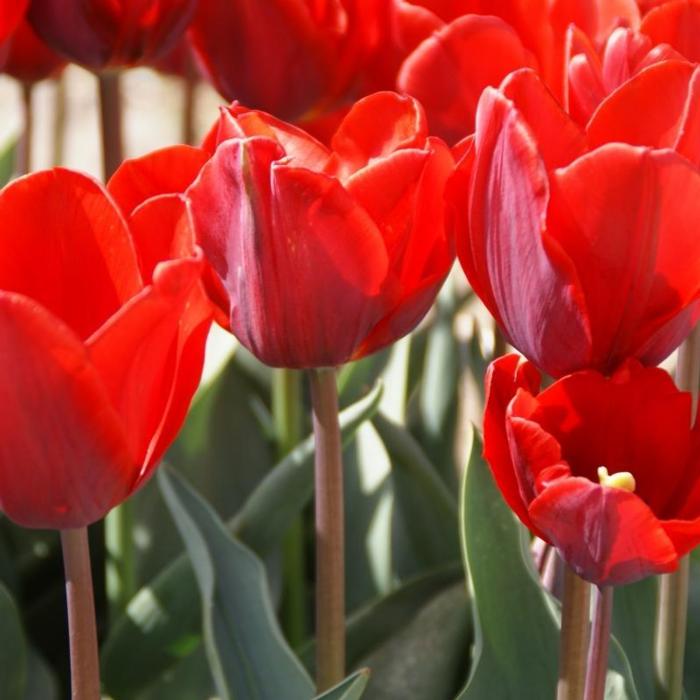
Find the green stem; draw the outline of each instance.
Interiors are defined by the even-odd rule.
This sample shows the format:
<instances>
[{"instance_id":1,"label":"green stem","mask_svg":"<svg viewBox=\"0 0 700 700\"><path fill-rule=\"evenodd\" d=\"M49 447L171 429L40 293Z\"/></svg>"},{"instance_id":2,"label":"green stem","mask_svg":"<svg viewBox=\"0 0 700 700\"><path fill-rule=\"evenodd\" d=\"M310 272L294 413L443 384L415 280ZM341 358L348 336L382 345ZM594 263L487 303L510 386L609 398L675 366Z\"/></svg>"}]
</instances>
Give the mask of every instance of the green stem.
<instances>
[{"instance_id":1,"label":"green stem","mask_svg":"<svg viewBox=\"0 0 700 700\"><path fill-rule=\"evenodd\" d=\"M656 632L656 667L660 692L658 696L664 700L681 700L683 693L683 676L688 604L689 576L689 563L687 557L680 560L679 568L675 573L661 576L657 611ZM700 328L696 327L679 349L676 373L676 382L680 390L691 392L693 409L693 422L697 411L698 389L700 378Z\"/></svg>"},{"instance_id":2,"label":"green stem","mask_svg":"<svg viewBox=\"0 0 700 700\"><path fill-rule=\"evenodd\" d=\"M589 630L590 585L574 573L569 567L565 566L561 625L559 678L557 688L557 700L580 700L584 697Z\"/></svg>"},{"instance_id":3,"label":"green stem","mask_svg":"<svg viewBox=\"0 0 700 700\"><path fill-rule=\"evenodd\" d=\"M121 164L123 157L122 128L122 105L120 89L120 77L118 72L106 72L98 75L103 159L103 174L106 182Z\"/></svg>"},{"instance_id":4,"label":"green stem","mask_svg":"<svg viewBox=\"0 0 700 700\"><path fill-rule=\"evenodd\" d=\"M287 637L293 649L299 646L307 639L308 610L305 572L306 570L305 543L303 517L299 516L290 526L283 544L284 588L282 618ZM274 370L272 389L272 409L275 426L278 458L282 459L300 442L302 435L301 390L301 374L294 370L280 368Z\"/></svg>"},{"instance_id":5,"label":"green stem","mask_svg":"<svg viewBox=\"0 0 700 700\"><path fill-rule=\"evenodd\" d=\"M95 612L87 532L87 527L61 531L65 576L70 648L72 700L100 700L100 682Z\"/></svg>"},{"instance_id":6,"label":"green stem","mask_svg":"<svg viewBox=\"0 0 700 700\"><path fill-rule=\"evenodd\" d=\"M341 441L338 419L338 397L334 369L324 369L310 370L310 377L315 447L316 588L316 658L317 690L322 692L340 682L345 674L344 510Z\"/></svg>"},{"instance_id":7,"label":"green stem","mask_svg":"<svg viewBox=\"0 0 700 700\"><path fill-rule=\"evenodd\" d=\"M133 535L134 529L134 504L128 500L122 503L108 514L105 520L105 535L108 558L108 593L112 611L112 619L116 619L116 615L124 611L129 602L137 590L136 559L136 549Z\"/></svg>"},{"instance_id":8,"label":"green stem","mask_svg":"<svg viewBox=\"0 0 700 700\"><path fill-rule=\"evenodd\" d=\"M613 595L614 589L611 585L600 589L596 588L591 640L588 658L588 665L586 677L585 700L603 700L605 693L605 685L608 667L608 657L613 605Z\"/></svg>"}]
</instances>

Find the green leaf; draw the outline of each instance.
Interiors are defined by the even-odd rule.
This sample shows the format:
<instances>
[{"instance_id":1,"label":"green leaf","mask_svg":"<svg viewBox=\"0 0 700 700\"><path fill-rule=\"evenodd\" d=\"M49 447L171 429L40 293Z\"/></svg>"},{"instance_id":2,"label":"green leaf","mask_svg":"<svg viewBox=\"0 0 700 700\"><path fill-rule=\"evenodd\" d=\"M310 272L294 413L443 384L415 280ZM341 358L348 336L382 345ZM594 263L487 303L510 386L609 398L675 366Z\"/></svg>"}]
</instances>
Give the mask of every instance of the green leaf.
<instances>
[{"instance_id":1,"label":"green leaf","mask_svg":"<svg viewBox=\"0 0 700 700\"><path fill-rule=\"evenodd\" d=\"M316 697L315 700L358 700L362 697L370 677L370 673L368 669L361 669L350 676L342 682L333 688Z\"/></svg>"},{"instance_id":2,"label":"green leaf","mask_svg":"<svg viewBox=\"0 0 700 700\"><path fill-rule=\"evenodd\" d=\"M307 700L313 693L312 682L284 640L278 625L271 603L263 565L251 551L231 537L210 506L198 495L172 470L163 467L158 474L159 484L186 546L199 586L202 599L203 635L211 670L219 693L224 700L270 699Z\"/></svg>"},{"instance_id":3,"label":"green leaf","mask_svg":"<svg viewBox=\"0 0 700 700\"><path fill-rule=\"evenodd\" d=\"M4 700L24 700L26 692L28 656L25 638L18 610L8 590L0 583L0 648L0 697Z\"/></svg>"},{"instance_id":4,"label":"green leaf","mask_svg":"<svg viewBox=\"0 0 700 700\"><path fill-rule=\"evenodd\" d=\"M559 639L558 628L553 612L544 592L535 577L531 563L525 560L520 542L522 527L512 514L494 483L490 471L481 457L481 441L474 433L470 461L463 480L461 510L464 557L473 586L476 639L473 666L469 681L457 700L540 700L554 697L557 680Z\"/></svg>"},{"instance_id":5,"label":"green leaf","mask_svg":"<svg viewBox=\"0 0 700 700\"><path fill-rule=\"evenodd\" d=\"M27 681L23 700L59 700L60 695L57 682L50 667L38 653L30 649L28 658Z\"/></svg>"},{"instance_id":6,"label":"green leaf","mask_svg":"<svg viewBox=\"0 0 700 700\"><path fill-rule=\"evenodd\" d=\"M402 629L361 663L372 669L372 675L365 696L366 700L394 700L398 698L409 698L413 700L452 700L465 678L468 665L471 622L465 585L463 581L439 594L425 605ZM483 695L481 700L490 699L491 695Z\"/></svg>"},{"instance_id":7,"label":"green leaf","mask_svg":"<svg viewBox=\"0 0 700 700\"><path fill-rule=\"evenodd\" d=\"M349 667L356 667L365 658L405 627L408 621L413 619L426 604L443 590L464 575L460 564L446 566L418 576L407 581L390 593L369 603L351 614L346 621L346 660ZM303 662L313 673L315 657L315 644L313 640L299 652Z\"/></svg>"},{"instance_id":8,"label":"green leaf","mask_svg":"<svg viewBox=\"0 0 700 700\"><path fill-rule=\"evenodd\" d=\"M14 174L16 154L18 145L18 141L16 139L12 139L3 146L0 150L0 187L4 187L10 180Z\"/></svg>"},{"instance_id":9,"label":"green leaf","mask_svg":"<svg viewBox=\"0 0 700 700\"><path fill-rule=\"evenodd\" d=\"M458 561L460 556L457 503L436 470L411 434L403 428L377 413L371 421L381 438L392 461L392 478L395 500L395 512L401 520L402 530L408 540L409 548L416 559L413 572L404 568L401 573L406 576L453 561Z\"/></svg>"},{"instance_id":10,"label":"green leaf","mask_svg":"<svg viewBox=\"0 0 700 700\"><path fill-rule=\"evenodd\" d=\"M125 612L114 624L102 652L102 669L105 686L116 698L130 698L143 689L199 646L201 639L200 613L198 605L198 589L187 557L183 555L176 559L132 599ZM261 482L235 518L228 523L229 530L262 557L280 543L291 522L310 500L313 489L313 438L309 437L278 464ZM371 417L377 409L383 388L378 384L367 396L340 413L340 421L343 440L349 443L361 424Z\"/></svg>"}]
</instances>

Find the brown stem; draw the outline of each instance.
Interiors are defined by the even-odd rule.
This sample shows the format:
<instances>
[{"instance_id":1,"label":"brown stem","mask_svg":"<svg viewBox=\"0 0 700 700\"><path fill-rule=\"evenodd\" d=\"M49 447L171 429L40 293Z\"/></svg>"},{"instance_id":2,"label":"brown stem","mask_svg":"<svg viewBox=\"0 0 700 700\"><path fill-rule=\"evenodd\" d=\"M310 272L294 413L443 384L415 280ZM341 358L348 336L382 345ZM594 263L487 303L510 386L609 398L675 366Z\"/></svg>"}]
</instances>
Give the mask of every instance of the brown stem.
<instances>
[{"instance_id":1,"label":"brown stem","mask_svg":"<svg viewBox=\"0 0 700 700\"><path fill-rule=\"evenodd\" d=\"M560 645L560 663L557 690L557 700L582 700L585 687L586 669L589 629L590 585L566 566L564 574L564 585Z\"/></svg>"},{"instance_id":2,"label":"brown stem","mask_svg":"<svg viewBox=\"0 0 700 700\"><path fill-rule=\"evenodd\" d=\"M184 99L182 128L183 132L183 142L186 144L194 145L196 136L195 130L196 92L198 76L193 57L189 56L187 60L186 68L184 78Z\"/></svg>"},{"instance_id":3,"label":"brown stem","mask_svg":"<svg viewBox=\"0 0 700 700\"><path fill-rule=\"evenodd\" d=\"M605 693L605 685L608 667L608 657L613 604L613 595L614 589L611 585L596 589L591 639L588 657L588 665L586 679L585 700L603 700Z\"/></svg>"},{"instance_id":4,"label":"brown stem","mask_svg":"<svg viewBox=\"0 0 700 700\"><path fill-rule=\"evenodd\" d=\"M123 157L122 134L122 106L120 90L120 77L118 72L106 72L98 75L99 87L100 113L102 140L103 166L104 180L108 180L122 162Z\"/></svg>"},{"instance_id":5,"label":"brown stem","mask_svg":"<svg viewBox=\"0 0 700 700\"><path fill-rule=\"evenodd\" d=\"M502 331L498 324L494 320L494 345L493 358L496 359L506 354L507 350L507 343Z\"/></svg>"},{"instance_id":6,"label":"brown stem","mask_svg":"<svg viewBox=\"0 0 700 700\"><path fill-rule=\"evenodd\" d=\"M52 124L53 138L53 165L61 165L65 159L66 106L66 102L67 98L65 73L63 73L55 80L55 104L53 112L53 120Z\"/></svg>"},{"instance_id":7,"label":"brown stem","mask_svg":"<svg viewBox=\"0 0 700 700\"><path fill-rule=\"evenodd\" d=\"M61 541L63 553L66 590L71 666L72 700L100 700L100 682L95 612L87 532L87 528L61 530Z\"/></svg>"},{"instance_id":8,"label":"brown stem","mask_svg":"<svg viewBox=\"0 0 700 700\"><path fill-rule=\"evenodd\" d=\"M338 419L338 399L334 369L316 369L310 371L313 424L316 448L315 465L316 570L316 670L318 691L322 692L340 682L345 674L344 510L343 497L343 481L340 433Z\"/></svg>"}]
</instances>

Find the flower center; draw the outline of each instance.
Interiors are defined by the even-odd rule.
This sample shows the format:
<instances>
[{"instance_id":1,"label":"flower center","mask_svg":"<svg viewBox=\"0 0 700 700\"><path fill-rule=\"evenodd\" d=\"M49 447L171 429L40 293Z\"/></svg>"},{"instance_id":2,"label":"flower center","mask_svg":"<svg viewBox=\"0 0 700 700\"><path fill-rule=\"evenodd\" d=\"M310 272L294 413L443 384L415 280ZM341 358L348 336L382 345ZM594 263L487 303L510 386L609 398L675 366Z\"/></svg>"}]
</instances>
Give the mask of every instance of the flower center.
<instances>
[{"instance_id":1,"label":"flower center","mask_svg":"<svg viewBox=\"0 0 700 700\"><path fill-rule=\"evenodd\" d=\"M613 488L621 489L630 492L634 492L636 488L636 482L634 477L631 472L625 471L609 474L608 469L604 466L599 466L597 472L598 478L601 485Z\"/></svg>"}]
</instances>

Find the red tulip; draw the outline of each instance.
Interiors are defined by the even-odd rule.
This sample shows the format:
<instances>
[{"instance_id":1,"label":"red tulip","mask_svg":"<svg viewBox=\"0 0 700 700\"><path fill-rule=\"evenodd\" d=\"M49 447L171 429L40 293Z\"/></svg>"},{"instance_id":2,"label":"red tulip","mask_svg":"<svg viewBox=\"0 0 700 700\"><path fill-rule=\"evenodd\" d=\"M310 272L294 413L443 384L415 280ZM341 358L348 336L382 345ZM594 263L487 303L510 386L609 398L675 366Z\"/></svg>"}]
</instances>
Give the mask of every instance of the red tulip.
<instances>
[{"instance_id":1,"label":"red tulip","mask_svg":"<svg viewBox=\"0 0 700 700\"><path fill-rule=\"evenodd\" d=\"M502 327L510 342L543 370L556 377L586 367L610 373L625 357L634 356L646 364L656 364L677 347L698 319L700 288L700 172L695 164L700 156L700 134L696 93L700 74L691 64L669 61L648 67L617 90L598 107L585 132L568 117L532 71L523 70L509 76L499 91L488 88L480 101L473 144L461 161L447 191L458 232L458 255L471 284Z\"/></svg>"},{"instance_id":2,"label":"red tulip","mask_svg":"<svg viewBox=\"0 0 700 700\"><path fill-rule=\"evenodd\" d=\"M4 42L17 28L24 17L30 0L0 0L0 42Z\"/></svg>"},{"instance_id":3,"label":"red tulip","mask_svg":"<svg viewBox=\"0 0 700 700\"><path fill-rule=\"evenodd\" d=\"M94 69L154 61L167 53L177 42L187 27L195 10L196 0L32 0L28 15L29 19L38 35L52 48L73 61Z\"/></svg>"},{"instance_id":4,"label":"red tulip","mask_svg":"<svg viewBox=\"0 0 700 700\"><path fill-rule=\"evenodd\" d=\"M630 583L646 576L675 570L679 559L700 542L700 432L697 426L691 430L691 396L678 390L666 372L656 368L644 368L634 360L628 360L609 378L590 370L567 375L540 392L540 376L533 365L511 354L492 362L486 377L487 394L484 422L484 453L505 500L528 528L555 547L578 575L600 586Z\"/></svg>"},{"instance_id":5,"label":"red tulip","mask_svg":"<svg viewBox=\"0 0 700 700\"><path fill-rule=\"evenodd\" d=\"M588 35L595 38L606 35L619 22L637 25L640 14L633 0L602 0L584 3L573 0L527 0L509 0L498 3L475 0L393 0L396 14L395 23L397 40L405 58L397 77L398 88L420 100L426 109L431 131L451 143L472 132L478 98L485 86L497 86L507 74L521 67L536 67L554 93L559 96L563 90L566 30L574 22Z\"/></svg>"},{"instance_id":6,"label":"red tulip","mask_svg":"<svg viewBox=\"0 0 700 700\"><path fill-rule=\"evenodd\" d=\"M454 163L445 144L428 136L424 116L417 101L391 93L377 93L358 102L343 120L328 149L301 130L263 113L235 106L223 112L216 130L208 138L204 147L219 146L187 194L196 237L222 283L232 331L244 345L268 365L300 368L334 366L377 350L409 332L427 312L453 261L452 245L444 230L443 189Z\"/></svg>"},{"instance_id":7,"label":"red tulip","mask_svg":"<svg viewBox=\"0 0 700 700\"><path fill-rule=\"evenodd\" d=\"M641 23L640 31L649 36L655 44L667 43L691 62L700 62L700 2L696 0L670 0L650 10Z\"/></svg>"},{"instance_id":8,"label":"red tulip","mask_svg":"<svg viewBox=\"0 0 700 700\"><path fill-rule=\"evenodd\" d=\"M67 62L46 45L36 34L29 23L25 19L9 40L9 53L4 66L4 72L21 81L28 83L33 83L57 75Z\"/></svg>"},{"instance_id":9,"label":"red tulip","mask_svg":"<svg viewBox=\"0 0 700 700\"><path fill-rule=\"evenodd\" d=\"M199 282L203 263L186 237L186 227L171 227L166 235L163 221L152 216L149 237L128 227L115 204L98 183L83 175L60 168L17 179L0 192L0 218L9 223L0 237L0 351L7 378L0 385L0 510L23 526L62 529L80 527L97 520L144 483L178 431L201 374L204 344L211 316Z\"/></svg>"},{"instance_id":10,"label":"red tulip","mask_svg":"<svg viewBox=\"0 0 700 700\"><path fill-rule=\"evenodd\" d=\"M372 49L379 39L379 18L382 0L210 0L200 3L190 29L190 37L194 48L214 85L225 98L237 100L287 119L299 118L310 112L329 109L347 92L360 69L364 66Z\"/></svg>"}]
</instances>

